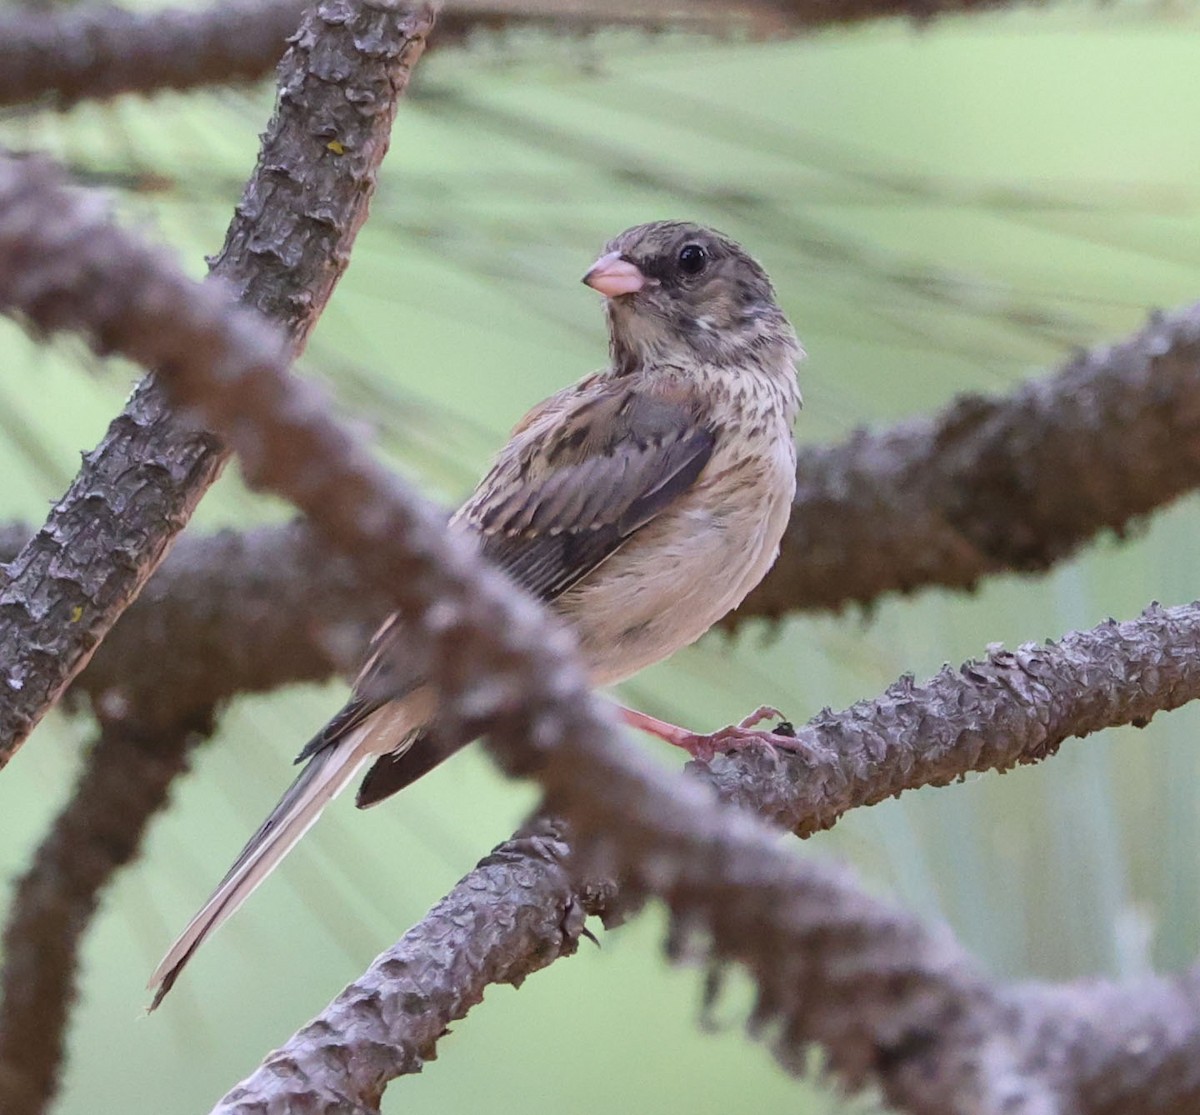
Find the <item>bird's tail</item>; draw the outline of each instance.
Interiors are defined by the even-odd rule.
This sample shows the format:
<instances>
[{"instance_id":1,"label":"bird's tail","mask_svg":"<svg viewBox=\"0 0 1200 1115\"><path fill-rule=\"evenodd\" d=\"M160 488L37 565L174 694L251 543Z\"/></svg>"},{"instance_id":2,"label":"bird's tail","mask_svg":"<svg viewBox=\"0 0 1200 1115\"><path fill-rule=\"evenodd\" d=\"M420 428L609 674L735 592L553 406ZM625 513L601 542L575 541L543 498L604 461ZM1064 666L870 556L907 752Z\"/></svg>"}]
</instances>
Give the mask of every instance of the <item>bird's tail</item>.
<instances>
[{"instance_id":1,"label":"bird's tail","mask_svg":"<svg viewBox=\"0 0 1200 1115\"><path fill-rule=\"evenodd\" d=\"M374 727L368 720L335 745L315 753L259 830L255 833L210 898L179 936L155 971L148 986L155 992L150 1010L156 1009L200 944L240 907L315 821L326 804L348 784L373 753L366 745Z\"/></svg>"}]
</instances>

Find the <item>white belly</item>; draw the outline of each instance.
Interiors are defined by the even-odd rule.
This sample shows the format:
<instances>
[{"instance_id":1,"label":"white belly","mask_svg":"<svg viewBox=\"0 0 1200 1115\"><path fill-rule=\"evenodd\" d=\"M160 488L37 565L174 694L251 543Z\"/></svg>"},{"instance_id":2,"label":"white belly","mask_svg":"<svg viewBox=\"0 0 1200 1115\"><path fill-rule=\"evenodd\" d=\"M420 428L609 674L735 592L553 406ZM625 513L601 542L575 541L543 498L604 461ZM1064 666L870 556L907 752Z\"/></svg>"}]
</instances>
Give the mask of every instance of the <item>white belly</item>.
<instances>
[{"instance_id":1,"label":"white belly","mask_svg":"<svg viewBox=\"0 0 1200 1115\"><path fill-rule=\"evenodd\" d=\"M558 610L574 624L594 686L615 684L698 639L732 609L736 608L773 565L789 515L795 486L795 455L790 436L771 439L761 452L730 462L715 456L695 489L676 506L648 525L587 578L557 601Z\"/></svg>"}]
</instances>

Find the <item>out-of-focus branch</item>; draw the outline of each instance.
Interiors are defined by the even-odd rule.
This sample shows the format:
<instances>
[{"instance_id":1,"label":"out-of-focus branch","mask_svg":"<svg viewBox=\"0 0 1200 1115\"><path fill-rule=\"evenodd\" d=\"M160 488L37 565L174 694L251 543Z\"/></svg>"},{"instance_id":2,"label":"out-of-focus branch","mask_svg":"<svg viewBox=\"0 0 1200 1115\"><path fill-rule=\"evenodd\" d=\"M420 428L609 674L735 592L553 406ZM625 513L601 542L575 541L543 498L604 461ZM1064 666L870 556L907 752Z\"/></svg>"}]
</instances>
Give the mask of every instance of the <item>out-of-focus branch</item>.
<instances>
[{"instance_id":1,"label":"out-of-focus branch","mask_svg":"<svg viewBox=\"0 0 1200 1115\"><path fill-rule=\"evenodd\" d=\"M731 622L749 615L779 616L798 609L833 609L931 585L968 589L990 572L1045 570L1106 529L1121 533L1130 522L1200 486L1200 307L1199 303L1153 319L1123 343L1085 351L1051 376L1026 382L1010 395L961 398L940 414L857 435L835 446L800 449L796 500L779 561Z\"/></svg>"},{"instance_id":2,"label":"out-of-focus branch","mask_svg":"<svg viewBox=\"0 0 1200 1115\"><path fill-rule=\"evenodd\" d=\"M102 709L114 702L135 709L139 718L169 721L179 710L217 705L238 693L269 691L283 684L325 680L335 673L351 674L357 668L370 635L390 609L385 599L359 589L349 561L317 543L301 522L240 533L232 530L209 536L185 536L107 638L103 646L67 695L86 696Z\"/></svg>"},{"instance_id":3,"label":"out-of-focus branch","mask_svg":"<svg viewBox=\"0 0 1200 1115\"><path fill-rule=\"evenodd\" d=\"M1029 1039L1041 1043L1053 1075L1071 1082L1066 1109L1088 1115L1187 1115L1200 1109L1200 964L1177 975L1149 977L1124 984L1092 979L1062 986L1035 984L1015 989L1016 1008L1038 1028Z\"/></svg>"},{"instance_id":4,"label":"out-of-focus branch","mask_svg":"<svg viewBox=\"0 0 1200 1115\"><path fill-rule=\"evenodd\" d=\"M212 726L204 713L169 730L159 723L151 728L121 720L102 721L99 739L88 757L70 801L57 818L11 897L12 913L3 938L4 965L0 985L0 1108L7 1115L40 1115L58 1089L68 1017L74 1002L79 943L97 906L102 889L114 873L135 856L146 826L165 804L173 778L184 768L189 750L185 737L206 735Z\"/></svg>"},{"instance_id":5,"label":"out-of-focus branch","mask_svg":"<svg viewBox=\"0 0 1200 1115\"><path fill-rule=\"evenodd\" d=\"M110 5L74 5L37 9L7 8L0 16L0 106L46 101L61 107L83 99L103 99L127 92L141 93L254 80L266 76L280 59L288 36L297 29L305 0L225 0L206 9L180 8L134 12Z\"/></svg>"},{"instance_id":6,"label":"out-of-focus branch","mask_svg":"<svg viewBox=\"0 0 1200 1115\"><path fill-rule=\"evenodd\" d=\"M106 4L31 10L14 9L0 14L0 106L46 101L60 107L85 99L106 99L122 93L151 93L249 81L267 76L281 56L288 36L297 29L306 0L223 0L206 8L173 8L146 11L127 10ZM739 28L762 34L777 32L787 21L760 5L721 0L691 0L690 4L663 0L458 0L439 18L438 46L464 42L476 31L499 31L533 27L564 34L579 34L608 27L679 28L726 34Z\"/></svg>"},{"instance_id":7,"label":"out-of-focus branch","mask_svg":"<svg viewBox=\"0 0 1200 1115\"><path fill-rule=\"evenodd\" d=\"M338 673L353 674L370 637L391 608L384 596L362 591L349 561L320 543L301 521L245 531L224 530L212 535L185 534L115 626L65 697L75 705L85 699L100 709L133 709L140 721L170 724L191 709L214 707L238 694L269 691L287 684L323 681ZM0 564L15 556L32 532L21 524L0 525Z\"/></svg>"},{"instance_id":8,"label":"out-of-focus branch","mask_svg":"<svg viewBox=\"0 0 1200 1115\"><path fill-rule=\"evenodd\" d=\"M356 6L327 0L309 13L281 67L279 105L263 140L258 166L248 185L212 271L249 304L285 326L290 350L299 351L348 262L350 248L365 217L379 165L387 148L397 102L433 22L431 8L404 9L389 4ZM7 569L7 581L0 589L0 675L6 698L0 705L0 766L8 759L95 650L96 645L152 573L227 457L215 439L176 418L153 377L145 380L39 532ZM33 260L17 257L0 278L0 299L35 320L45 278ZM78 249L81 259L91 254L73 238L84 228L54 222L59 250ZM81 292L97 313L116 300L115 293L98 286ZM143 363L155 368L159 349L147 337ZM21 175L18 161L7 159L9 174Z\"/></svg>"},{"instance_id":9,"label":"out-of-focus branch","mask_svg":"<svg viewBox=\"0 0 1200 1115\"><path fill-rule=\"evenodd\" d=\"M45 10L16 10L0 14L0 107L43 101L62 107L82 99L104 99L123 93L150 93L250 81L266 76L277 61L304 8L304 0L224 0L209 7L142 11L91 5ZM534 28L570 36L619 26L652 30L681 29L707 34L748 33L757 37L793 35L831 25L898 17L923 22L944 14L994 10L1014 6L1016 0L791 0L519 0L457 0L440 17L437 46L468 42L474 32Z\"/></svg>"},{"instance_id":10,"label":"out-of-focus branch","mask_svg":"<svg viewBox=\"0 0 1200 1115\"><path fill-rule=\"evenodd\" d=\"M259 322L234 314L209 288L189 284L159 255L145 249L50 180L12 174L0 183L0 211L15 215L0 224L0 258L36 259L45 277L36 298L15 303L41 328L80 330L96 347L146 359L147 344L171 377L165 382L239 450L249 480L296 503L328 541L351 555L365 583L390 594L430 653L431 680L439 687L439 730L465 734L489 730L488 746L508 771L533 774L545 789L547 808L568 818L578 878L620 878L627 901L657 894L671 911L674 943L684 953L744 965L759 988L754 1024L771 1027L776 1054L792 1071L803 1071L807 1046L816 1041L848 1089L876 1082L889 1102L915 1112L958 1110L1050 1113L1059 1109L1038 1041L1018 1040L1024 1019L947 936L863 894L844 874L789 856L763 822L720 801L710 785L672 775L612 733L608 708L588 692L566 631L480 559L466 538L447 532L442 517L393 481L336 422L315 385L289 376L279 345ZM363 1111L374 1105L385 1081L374 1072L367 1094L327 1057L316 1088L239 1099L258 1112ZM87 228L86 249L66 252L45 233L44 213L53 212L66 227ZM121 295L98 304L81 297L98 282Z\"/></svg>"},{"instance_id":11,"label":"out-of-focus branch","mask_svg":"<svg viewBox=\"0 0 1200 1115\"><path fill-rule=\"evenodd\" d=\"M759 7L765 12L771 12L785 25L797 30L818 28L835 24L849 24L885 18L905 18L923 24L944 15L982 13L1015 7L1027 0L837 0L832 4L824 0L761 0Z\"/></svg>"}]
</instances>

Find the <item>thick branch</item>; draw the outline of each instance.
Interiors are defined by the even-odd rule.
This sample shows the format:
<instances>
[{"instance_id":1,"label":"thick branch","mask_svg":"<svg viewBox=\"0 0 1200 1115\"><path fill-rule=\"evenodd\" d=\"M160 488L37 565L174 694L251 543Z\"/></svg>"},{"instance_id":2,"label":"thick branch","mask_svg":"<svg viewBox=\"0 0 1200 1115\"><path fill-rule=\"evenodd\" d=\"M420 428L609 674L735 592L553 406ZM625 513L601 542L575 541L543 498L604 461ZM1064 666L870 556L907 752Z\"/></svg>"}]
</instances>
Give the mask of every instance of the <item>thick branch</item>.
<instances>
[{"instance_id":1,"label":"thick branch","mask_svg":"<svg viewBox=\"0 0 1200 1115\"><path fill-rule=\"evenodd\" d=\"M776 12L781 20L794 29L813 29L834 24L848 24L885 18L906 18L918 23L925 23L946 15L980 13L1006 9L1018 6L1017 0L837 0L832 4L825 0L764 0L763 7Z\"/></svg>"},{"instance_id":2,"label":"thick branch","mask_svg":"<svg viewBox=\"0 0 1200 1115\"><path fill-rule=\"evenodd\" d=\"M1200 965L1173 977L1151 976L1125 985L1095 979L1062 986L1034 985L1017 989L1014 998L1021 1013L1028 1019L1028 1041L1042 1044L1045 1058L1054 1076L1071 1084L1063 1093L1071 1098L1071 1109L1089 1115L1189 1115L1200 1108Z\"/></svg>"},{"instance_id":3,"label":"thick branch","mask_svg":"<svg viewBox=\"0 0 1200 1115\"><path fill-rule=\"evenodd\" d=\"M1085 351L1051 376L1026 382L1010 395L961 398L939 415L911 420L878 432L862 432L835 446L800 449L796 501L779 562L737 614L779 616L799 608L833 609L931 585L970 589L983 576L1000 571L1043 571L1107 529L1121 533L1130 522L1200 486L1200 307L1199 303L1167 315L1155 315L1141 331L1119 344Z\"/></svg>"},{"instance_id":4,"label":"thick branch","mask_svg":"<svg viewBox=\"0 0 1200 1115\"><path fill-rule=\"evenodd\" d=\"M567 851L560 823L551 823L555 841L518 835L468 874L443 901L328 1006L214 1107L213 1115L376 1115L384 1083L420 1069L448 1024L464 1016L492 982L519 984L529 975L575 950L585 913L612 915L617 892L613 881L599 878L577 888L562 863ZM862 1030L862 1012L887 1006L889 983L902 1006L879 1029L890 1041L837 1060L846 1087L861 1087L891 1056L911 1060L904 1073L920 1074L939 1056L933 1047L903 1049L913 1033L933 1033L961 1023L953 1014L969 1014L969 1027L1004 1026L1000 1000L953 941L879 901L865 897L847 873L808 863L775 891L791 930L781 962L788 989L790 1025L771 995L761 998L753 1025L782 1024L774 1039L777 1056L797 1075L807 1068L801 1048L814 1034ZM1013 1100L1013 1111L1044 1111L1041 1082L1023 1076L1017 1055L979 1030L971 1038L978 1047L994 1046L987 1076L940 1061L938 1067L957 1076L964 1110L999 1111L1001 1098ZM683 955L692 951L690 910L677 917L675 945ZM620 894L621 915L628 914L633 895ZM786 942L763 942L764 953ZM503 853L502 872L495 865L496 853ZM927 994L909 996L920 985Z\"/></svg>"},{"instance_id":5,"label":"thick branch","mask_svg":"<svg viewBox=\"0 0 1200 1115\"><path fill-rule=\"evenodd\" d=\"M745 966L760 988L755 1022L774 1025L776 1053L793 1071L802 1071L807 1044L820 1042L832 1067L850 1089L877 1080L889 1101L917 1112L960 1110L1035 1112L1054 1111L1036 1077L1039 1049L1015 1046L1005 1026L1006 1006L949 939L861 893L843 875L785 854L772 830L748 814L721 803L708 785L669 774L611 732L608 707L589 693L567 633L479 558L467 538L447 532L441 514L423 505L366 457L312 384L289 377L278 341L257 321L231 311L210 288L189 284L155 252L147 251L51 180L13 170L0 181L0 258L44 260L52 281L16 305L41 328L76 329L100 351L116 350L143 360L149 355L170 374L166 383L239 449L248 480L291 499L327 539L352 557L365 583L390 595L430 652L431 675L440 696L438 726L455 735L490 730L489 747L508 771L533 774L544 787L548 808L569 818L580 877L621 877L626 896L660 895L672 911L674 940L687 952ZM48 211L67 227L87 228L86 252L73 243L67 253L42 231ZM309 1092L283 1100L290 1112L329 1110L328 1096ZM337 1074L343 1110L362 1109L363 1097L348 1095L344 1074ZM88 295L97 284L120 295L99 302ZM257 1111L280 1110L271 1094Z\"/></svg>"},{"instance_id":6,"label":"thick branch","mask_svg":"<svg viewBox=\"0 0 1200 1115\"><path fill-rule=\"evenodd\" d=\"M353 673L369 637L389 610L386 600L359 589L349 561L316 543L301 523L246 532L224 531L211 536L184 537L115 628L69 695L85 694L102 708L115 700L135 710L139 719L170 721L180 710L217 705L237 693L260 692L296 682L325 680L336 673Z\"/></svg>"},{"instance_id":7,"label":"thick branch","mask_svg":"<svg viewBox=\"0 0 1200 1115\"><path fill-rule=\"evenodd\" d=\"M148 823L166 803L173 778L186 766L189 737L209 733L209 718L202 714L165 732L161 724L152 728L119 721L102 722L100 737L82 771L71 800L57 818L11 897L11 917L3 935L4 968L0 991L0 1108L7 1115L41 1115L57 1090L69 1013L74 1004L79 945L110 876L135 856Z\"/></svg>"},{"instance_id":8,"label":"thick branch","mask_svg":"<svg viewBox=\"0 0 1200 1115\"><path fill-rule=\"evenodd\" d=\"M428 7L412 15L391 6L354 7L328 0L311 11L280 69L280 102L264 139L258 166L247 187L212 273L233 286L241 299L285 325L291 350L299 350L347 264L350 247L365 217L379 164L387 148L394 109L433 20ZM7 569L8 581L0 590L0 676L7 699L0 704L0 766L7 760L86 662L118 615L139 592L227 458L215 439L176 419L153 377L144 381L41 530ZM53 279L17 238L0 280L0 302L37 320L56 309L42 305ZM95 260L94 246L76 239L88 235L87 220L73 225L49 218L58 252ZM117 299L117 293L94 284L82 294L98 313ZM150 336L142 344L143 363L152 368L171 355ZM13 226L19 215L6 214L8 236L37 233ZM9 176L20 169L8 160Z\"/></svg>"},{"instance_id":9,"label":"thick branch","mask_svg":"<svg viewBox=\"0 0 1200 1115\"><path fill-rule=\"evenodd\" d=\"M227 0L209 8L130 11L112 6L71 6L34 9L9 8L0 15L0 106L47 100L61 107L85 98L104 99L126 92L145 93L166 89L180 90L213 83L227 84L265 77L281 58L287 37L299 24L305 0Z\"/></svg>"},{"instance_id":10,"label":"thick branch","mask_svg":"<svg viewBox=\"0 0 1200 1115\"><path fill-rule=\"evenodd\" d=\"M191 709L214 707L238 694L268 691L287 684L323 681L338 673L351 674L358 666L369 637L391 609L385 597L362 591L349 560L323 546L301 522L244 531L225 530L212 535L185 534L115 626L66 696L72 700L86 699L100 708L118 706L134 710L140 721L170 724ZM0 527L0 563L16 555L31 532L18 524Z\"/></svg>"}]
</instances>

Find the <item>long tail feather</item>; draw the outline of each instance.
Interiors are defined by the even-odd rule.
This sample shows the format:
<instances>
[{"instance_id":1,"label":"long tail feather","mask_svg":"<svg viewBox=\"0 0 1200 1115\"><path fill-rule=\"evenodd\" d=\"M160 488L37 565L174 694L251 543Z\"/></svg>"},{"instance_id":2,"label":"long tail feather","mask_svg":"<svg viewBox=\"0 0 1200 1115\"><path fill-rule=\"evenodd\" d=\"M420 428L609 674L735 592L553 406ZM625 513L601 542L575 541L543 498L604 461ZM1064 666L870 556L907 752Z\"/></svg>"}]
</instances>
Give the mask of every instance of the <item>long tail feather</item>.
<instances>
[{"instance_id":1,"label":"long tail feather","mask_svg":"<svg viewBox=\"0 0 1200 1115\"><path fill-rule=\"evenodd\" d=\"M372 724L366 723L332 747L315 754L244 849L210 898L171 947L151 978L148 986L155 991L150 1012L158 1006L198 947L210 934L232 915L286 855L317 818L325 805L347 785L373 753L365 745L372 733Z\"/></svg>"}]
</instances>

